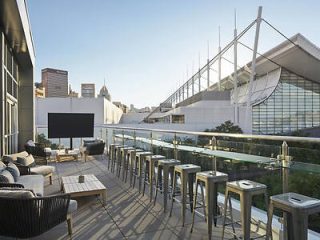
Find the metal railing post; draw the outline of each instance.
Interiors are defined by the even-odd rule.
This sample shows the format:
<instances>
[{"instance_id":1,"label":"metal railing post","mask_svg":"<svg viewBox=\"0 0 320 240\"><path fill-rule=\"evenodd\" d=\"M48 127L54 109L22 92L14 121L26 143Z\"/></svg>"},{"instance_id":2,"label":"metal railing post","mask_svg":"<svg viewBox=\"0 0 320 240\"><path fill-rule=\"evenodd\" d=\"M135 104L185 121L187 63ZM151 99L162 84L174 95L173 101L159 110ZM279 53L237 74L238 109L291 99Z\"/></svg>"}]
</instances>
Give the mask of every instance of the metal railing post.
<instances>
[{"instance_id":1,"label":"metal railing post","mask_svg":"<svg viewBox=\"0 0 320 240\"><path fill-rule=\"evenodd\" d=\"M134 148L136 148L136 132L134 129L133 134L133 140Z\"/></svg>"},{"instance_id":2,"label":"metal railing post","mask_svg":"<svg viewBox=\"0 0 320 240\"><path fill-rule=\"evenodd\" d=\"M115 144L115 136L114 129L112 129L112 143Z\"/></svg>"},{"instance_id":3,"label":"metal railing post","mask_svg":"<svg viewBox=\"0 0 320 240\"><path fill-rule=\"evenodd\" d=\"M125 145L124 142L125 144L124 135L124 130L122 130L122 143L123 147Z\"/></svg>"},{"instance_id":4,"label":"metal railing post","mask_svg":"<svg viewBox=\"0 0 320 240\"><path fill-rule=\"evenodd\" d=\"M282 191L283 193L287 193L289 190L289 174L292 156L289 156L289 149L288 145L286 141L283 141L281 148L281 155L277 157L281 162L282 169L281 167L282 175ZM288 227L287 224L288 217L286 213L283 213L283 239L286 240L288 239L287 228Z\"/></svg>"},{"instance_id":5,"label":"metal railing post","mask_svg":"<svg viewBox=\"0 0 320 240\"><path fill-rule=\"evenodd\" d=\"M109 152L109 138L108 140L109 136L108 128L106 128L106 147L108 154L109 154L108 150ZM82 140L81 141L82 143Z\"/></svg>"},{"instance_id":6,"label":"metal railing post","mask_svg":"<svg viewBox=\"0 0 320 240\"><path fill-rule=\"evenodd\" d=\"M177 137L175 132L174 137L173 143L174 147L174 159L178 159L178 155L177 144Z\"/></svg>"},{"instance_id":7,"label":"metal railing post","mask_svg":"<svg viewBox=\"0 0 320 240\"><path fill-rule=\"evenodd\" d=\"M150 152L152 152L153 148L153 134L151 130L150 135Z\"/></svg>"},{"instance_id":8,"label":"metal railing post","mask_svg":"<svg viewBox=\"0 0 320 240\"><path fill-rule=\"evenodd\" d=\"M217 142L216 137L213 136L210 142L211 144L211 150L216 150L217 148ZM212 161L212 166L214 171L217 171L217 165L216 156L213 156Z\"/></svg>"}]
</instances>

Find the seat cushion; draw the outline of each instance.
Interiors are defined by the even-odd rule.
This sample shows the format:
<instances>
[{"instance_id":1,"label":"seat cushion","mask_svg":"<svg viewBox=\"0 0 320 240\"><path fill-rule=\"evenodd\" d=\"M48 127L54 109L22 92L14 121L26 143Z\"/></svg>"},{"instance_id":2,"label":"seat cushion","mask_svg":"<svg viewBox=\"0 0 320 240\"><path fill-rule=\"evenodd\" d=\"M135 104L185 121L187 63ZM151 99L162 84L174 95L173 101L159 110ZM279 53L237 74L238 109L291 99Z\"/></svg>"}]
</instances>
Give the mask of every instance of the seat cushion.
<instances>
[{"instance_id":1,"label":"seat cushion","mask_svg":"<svg viewBox=\"0 0 320 240\"><path fill-rule=\"evenodd\" d=\"M47 166L43 165L45 166L39 166L31 167L30 169L31 173L36 174L42 175L45 176L49 174L54 172L55 171L55 167L53 166Z\"/></svg>"},{"instance_id":2,"label":"seat cushion","mask_svg":"<svg viewBox=\"0 0 320 240\"><path fill-rule=\"evenodd\" d=\"M5 169L1 171L0 174L0 182L9 183L14 183L15 181L14 182L14 177L12 175L8 170Z\"/></svg>"},{"instance_id":3,"label":"seat cushion","mask_svg":"<svg viewBox=\"0 0 320 240\"><path fill-rule=\"evenodd\" d=\"M21 188L0 188L0 197L20 198L23 199L27 198L31 198L35 197L35 196L32 190Z\"/></svg>"},{"instance_id":4,"label":"seat cushion","mask_svg":"<svg viewBox=\"0 0 320 240\"><path fill-rule=\"evenodd\" d=\"M77 210L77 201L75 200L70 199L70 201L68 209L68 213L72 213Z\"/></svg>"},{"instance_id":5,"label":"seat cushion","mask_svg":"<svg viewBox=\"0 0 320 240\"><path fill-rule=\"evenodd\" d=\"M6 168L6 170L8 170L10 172L14 179L14 181L17 181L20 175L20 172L18 168L15 164L10 162Z\"/></svg>"},{"instance_id":6,"label":"seat cushion","mask_svg":"<svg viewBox=\"0 0 320 240\"><path fill-rule=\"evenodd\" d=\"M39 196L43 196L44 188L44 177L41 175L23 175L22 177L21 175L16 183L21 184L25 187L24 188L33 190L36 195Z\"/></svg>"}]
</instances>

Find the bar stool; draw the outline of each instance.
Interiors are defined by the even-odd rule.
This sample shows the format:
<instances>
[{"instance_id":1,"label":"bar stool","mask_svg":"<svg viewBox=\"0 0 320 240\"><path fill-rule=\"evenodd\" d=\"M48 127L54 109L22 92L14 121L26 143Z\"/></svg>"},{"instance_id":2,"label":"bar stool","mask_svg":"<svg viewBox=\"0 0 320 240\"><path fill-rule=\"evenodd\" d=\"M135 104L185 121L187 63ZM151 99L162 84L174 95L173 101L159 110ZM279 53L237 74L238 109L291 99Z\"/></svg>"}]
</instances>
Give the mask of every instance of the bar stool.
<instances>
[{"instance_id":1,"label":"bar stool","mask_svg":"<svg viewBox=\"0 0 320 240\"><path fill-rule=\"evenodd\" d=\"M152 155L150 156L146 156L144 164L144 178L143 193L143 197L145 192L145 187L148 183L149 187L149 190L150 202L152 201L153 193L153 187L155 167L157 166L158 160L166 159L165 158L165 156L159 155Z\"/></svg>"},{"instance_id":2,"label":"bar stool","mask_svg":"<svg viewBox=\"0 0 320 240\"><path fill-rule=\"evenodd\" d=\"M181 162L179 160L173 159L166 159L162 160L158 160L158 168L156 180L155 196L154 201L154 205L155 205L157 197L158 190L163 193L164 203L164 212L166 211L167 203L167 198L169 183L169 176L171 173L171 186L172 188L172 183L174 166L179 165ZM163 175L162 177L162 173L163 171ZM161 179L161 183L160 185L160 181Z\"/></svg>"},{"instance_id":3,"label":"bar stool","mask_svg":"<svg viewBox=\"0 0 320 240\"><path fill-rule=\"evenodd\" d=\"M242 239L246 240L250 240L251 218L252 197L254 196L264 194L266 208L268 209L268 202L267 189L266 185L258 183L253 181L247 180L240 180L238 181L228 182L226 187L224 207L224 215L222 235L222 239L224 239L225 225L228 203L228 199L230 199L230 193L237 193L240 197L240 202L241 226L243 235ZM230 209L232 209L231 202L229 200ZM231 219L232 223L233 225L233 219ZM231 212L231 218L232 216L232 211ZM235 232L232 233L235 235Z\"/></svg>"},{"instance_id":4,"label":"bar stool","mask_svg":"<svg viewBox=\"0 0 320 240\"><path fill-rule=\"evenodd\" d=\"M205 171L196 173L196 191L194 197L193 206L193 210L194 208L192 219L191 232L193 231L195 211L197 203L198 186L200 186L202 193L202 202L204 202L203 193L203 184L205 187L205 204L203 204L205 216L207 222L208 228L208 235L210 240L212 236L212 218L214 218L214 224L216 227L217 217L217 196L218 198L217 190L218 184L226 184L228 180L228 175L224 173L216 171Z\"/></svg>"},{"instance_id":5,"label":"bar stool","mask_svg":"<svg viewBox=\"0 0 320 240\"><path fill-rule=\"evenodd\" d=\"M181 207L182 221L183 221L182 225L184 226L185 218L186 202L187 194L189 193L189 197L191 213L193 210L193 203L192 205L193 197L193 188L194 178L196 173L201 171L201 167L193 164L185 164L183 165L177 165L174 167L173 186L172 202L170 212L170 216L172 215L173 203L174 200L176 200L176 195L177 179L178 175L180 175L181 183L180 189L182 198L181 202L182 206ZM189 192L187 192L188 188Z\"/></svg>"},{"instance_id":6,"label":"bar stool","mask_svg":"<svg viewBox=\"0 0 320 240\"><path fill-rule=\"evenodd\" d=\"M112 168L113 163L115 160L115 147L117 146L121 146L118 144L111 144L109 145L108 158L109 158L108 165L108 170L110 170L110 166Z\"/></svg>"},{"instance_id":7,"label":"bar stool","mask_svg":"<svg viewBox=\"0 0 320 240\"><path fill-rule=\"evenodd\" d=\"M276 208L281 210L287 214L287 229L288 239L293 240L308 240L308 216L320 212L320 200L295 193L290 193L286 193L273 196L270 197L270 203L269 207L268 216L267 239L269 239L269 236L272 237L272 228L271 230L272 223L273 209Z\"/></svg>"},{"instance_id":8,"label":"bar stool","mask_svg":"<svg viewBox=\"0 0 320 240\"><path fill-rule=\"evenodd\" d=\"M112 169L111 167L111 172L114 173L118 168L121 161L121 157L120 150L122 148L127 147L127 145L117 145L119 146L115 146L115 159Z\"/></svg>"},{"instance_id":9,"label":"bar stool","mask_svg":"<svg viewBox=\"0 0 320 240\"><path fill-rule=\"evenodd\" d=\"M133 183L133 189L135 186L136 178L138 178L138 180L139 194L141 191L142 177L143 173L142 169L143 165L143 160L148 156L152 155L152 152L144 151L142 152L136 152L136 157L134 162L134 166Z\"/></svg>"},{"instance_id":10,"label":"bar stool","mask_svg":"<svg viewBox=\"0 0 320 240\"><path fill-rule=\"evenodd\" d=\"M123 171L125 163L126 163L127 155L127 151L131 149L135 149L132 147L121 147L120 149L119 164L117 170L117 174L118 178L120 178L121 170Z\"/></svg>"},{"instance_id":11,"label":"bar stool","mask_svg":"<svg viewBox=\"0 0 320 240\"><path fill-rule=\"evenodd\" d=\"M134 166L135 161L136 157L136 153L139 152L143 152L143 150L141 149L131 149L127 151L127 155L129 162L128 161L128 166L129 170L128 169L127 169L125 178L125 182L127 182L127 178L128 172L129 171L130 184L130 186L132 185L132 181Z\"/></svg>"}]
</instances>

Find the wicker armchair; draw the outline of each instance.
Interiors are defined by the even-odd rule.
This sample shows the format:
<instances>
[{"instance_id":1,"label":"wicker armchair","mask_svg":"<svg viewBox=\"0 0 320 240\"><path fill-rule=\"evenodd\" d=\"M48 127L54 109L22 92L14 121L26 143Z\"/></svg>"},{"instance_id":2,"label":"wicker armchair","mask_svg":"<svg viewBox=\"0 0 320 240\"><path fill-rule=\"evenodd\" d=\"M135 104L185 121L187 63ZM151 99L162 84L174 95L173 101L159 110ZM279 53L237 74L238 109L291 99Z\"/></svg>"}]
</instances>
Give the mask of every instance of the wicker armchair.
<instances>
[{"instance_id":1,"label":"wicker armchair","mask_svg":"<svg viewBox=\"0 0 320 240\"><path fill-rule=\"evenodd\" d=\"M72 223L71 214L68 213L68 208L70 200L70 195L66 194L62 194L60 195L54 195L46 197L25 198L25 199L18 198L0 197L0 236L4 236L18 238L31 238L42 234L59 224L67 220L69 236L72 234Z\"/></svg>"},{"instance_id":2,"label":"wicker armchair","mask_svg":"<svg viewBox=\"0 0 320 240\"><path fill-rule=\"evenodd\" d=\"M105 146L105 142L103 141L94 141L87 143L85 141L84 146L85 148L84 153L85 157L85 161L87 160L87 156L97 155L101 155L101 157L104 153Z\"/></svg>"},{"instance_id":3,"label":"wicker armchair","mask_svg":"<svg viewBox=\"0 0 320 240\"><path fill-rule=\"evenodd\" d=\"M33 156L37 158L45 165L47 165L49 159L51 155L51 152L46 152L45 149L46 146L43 144L39 143L35 143L34 142L35 146L32 146L28 144L28 142L24 145L26 152L27 150L28 154L32 154Z\"/></svg>"}]
</instances>

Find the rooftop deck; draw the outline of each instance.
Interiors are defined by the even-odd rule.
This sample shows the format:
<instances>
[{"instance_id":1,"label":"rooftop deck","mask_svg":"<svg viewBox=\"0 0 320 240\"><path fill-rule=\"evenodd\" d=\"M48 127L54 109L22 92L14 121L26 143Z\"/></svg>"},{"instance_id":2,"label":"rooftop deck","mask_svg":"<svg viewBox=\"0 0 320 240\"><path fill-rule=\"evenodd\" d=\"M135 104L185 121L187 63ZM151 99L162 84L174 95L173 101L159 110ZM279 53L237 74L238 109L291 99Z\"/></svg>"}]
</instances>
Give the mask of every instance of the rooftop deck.
<instances>
[{"instance_id":1,"label":"rooftop deck","mask_svg":"<svg viewBox=\"0 0 320 240\"><path fill-rule=\"evenodd\" d=\"M45 195L58 194L61 188L60 184L62 176L85 174L93 174L107 187L107 204L104 208L100 197L91 196L76 198L78 202L78 209L73 216L73 239L208 239L207 232L207 228L204 219L199 216L195 217L195 225L192 235L190 231L192 216L189 210L187 213L186 224L182 228L182 221L180 215L180 204L174 204L173 214L169 218L169 207L166 213L163 212L162 195L158 195L158 201L155 206L149 202L149 197L148 193L144 196L138 192L137 188L134 189L120 180L107 169L107 161L105 160L91 158L88 162L80 161L82 160L57 163L50 163L56 167L56 173L54 176L53 185L49 185L49 181L46 179L45 188ZM70 239L67 229L67 223L62 223L46 233L37 237L31 239ZM213 239L221 239L221 225L218 221L218 227L213 227Z\"/></svg>"}]
</instances>

